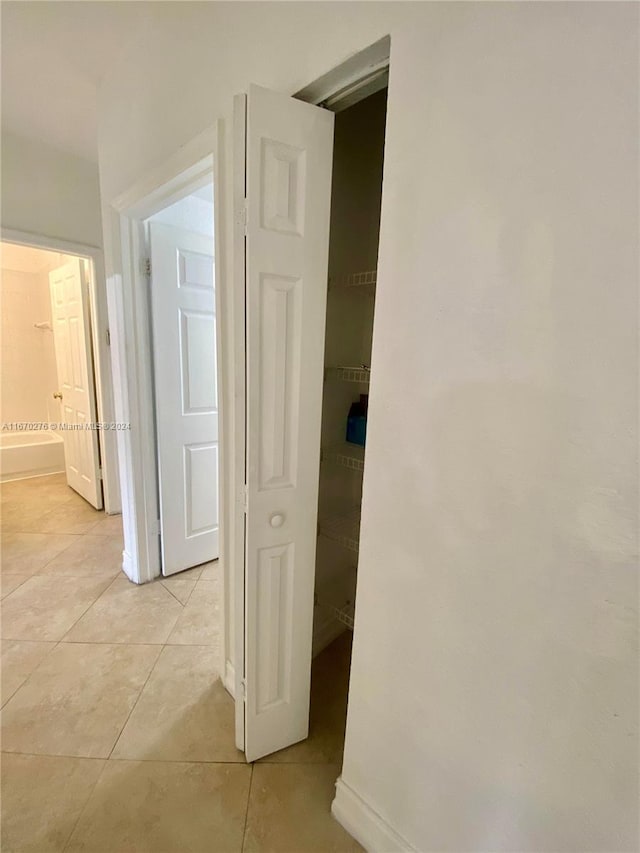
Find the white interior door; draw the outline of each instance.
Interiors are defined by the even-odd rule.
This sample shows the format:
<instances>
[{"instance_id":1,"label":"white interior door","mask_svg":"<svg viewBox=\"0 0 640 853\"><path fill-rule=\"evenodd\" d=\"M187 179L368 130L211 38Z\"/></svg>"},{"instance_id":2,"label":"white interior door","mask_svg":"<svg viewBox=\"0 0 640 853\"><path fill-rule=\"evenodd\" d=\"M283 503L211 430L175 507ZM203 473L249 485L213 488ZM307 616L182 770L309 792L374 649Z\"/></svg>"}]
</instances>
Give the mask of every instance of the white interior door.
<instances>
[{"instance_id":1,"label":"white interior door","mask_svg":"<svg viewBox=\"0 0 640 853\"><path fill-rule=\"evenodd\" d=\"M150 222L151 266L151 292L160 500L162 568L164 575L169 575L219 557L218 466L218 409L214 283L214 239L169 225Z\"/></svg>"},{"instance_id":2,"label":"white interior door","mask_svg":"<svg viewBox=\"0 0 640 853\"><path fill-rule=\"evenodd\" d=\"M67 483L98 510L103 506L97 430L93 426L96 421L96 407L88 298L88 286L83 259L76 258L49 274L53 329L60 400L61 420L66 427L63 431Z\"/></svg>"},{"instance_id":3,"label":"white interior door","mask_svg":"<svg viewBox=\"0 0 640 853\"><path fill-rule=\"evenodd\" d=\"M308 731L320 440L333 132L334 116L328 111L252 85L247 104L246 350L247 354L247 494L245 608L245 753L249 762L307 737Z\"/></svg>"}]
</instances>

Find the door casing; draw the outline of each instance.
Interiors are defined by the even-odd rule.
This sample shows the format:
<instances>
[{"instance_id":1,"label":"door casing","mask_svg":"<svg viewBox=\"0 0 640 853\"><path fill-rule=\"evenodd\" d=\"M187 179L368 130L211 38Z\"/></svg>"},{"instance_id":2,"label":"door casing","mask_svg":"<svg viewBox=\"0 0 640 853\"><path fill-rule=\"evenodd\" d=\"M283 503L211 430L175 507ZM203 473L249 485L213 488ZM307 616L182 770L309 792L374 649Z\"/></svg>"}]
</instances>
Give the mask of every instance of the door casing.
<instances>
[{"instance_id":1,"label":"door casing","mask_svg":"<svg viewBox=\"0 0 640 853\"><path fill-rule=\"evenodd\" d=\"M147 253L144 222L156 213L214 180L214 223L217 335L217 350L219 390L220 510L220 559L222 567L221 662L227 659L228 569L234 543L226 533L227 519L232 515L227 508L241 504L243 496L234 494L235 479L227 474L234 455L234 432L226 427L227 418L232 417L238 396L227 379L224 365L232 361L228 351L234 342L228 308L232 296L226 275L223 204L225 191L220 160L224 147L224 123L220 120L114 200L108 208L107 232L111 239L107 287L112 337L112 354L118 416L136 424L137 429L120 434L120 471L122 484L125 549L123 570L134 583L145 583L161 575L157 455L156 451L149 282L144 266ZM233 673L223 671L223 681L233 694Z\"/></svg>"}]
</instances>

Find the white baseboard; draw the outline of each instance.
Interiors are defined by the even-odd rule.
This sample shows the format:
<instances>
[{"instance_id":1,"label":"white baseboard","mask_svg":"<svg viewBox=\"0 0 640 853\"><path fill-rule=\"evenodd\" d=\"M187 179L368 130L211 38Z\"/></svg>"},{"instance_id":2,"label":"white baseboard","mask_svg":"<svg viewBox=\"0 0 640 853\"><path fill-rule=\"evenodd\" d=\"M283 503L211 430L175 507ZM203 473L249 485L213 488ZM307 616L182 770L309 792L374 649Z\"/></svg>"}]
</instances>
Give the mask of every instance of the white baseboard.
<instances>
[{"instance_id":1,"label":"white baseboard","mask_svg":"<svg viewBox=\"0 0 640 853\"><path fill-rule=\"evenodd\" d=\"M331 808L332 813L341 825L370 853L418 853L415 849L403 838L349 786L339 777L336 783L336 795Z\"/></svg>"},{"instance_id":2,"label":"white baseboard","mask_svg":"<svg viewBox=\"0 0 640 853\"><path fill-rule=\"evenodd\" d=\"M225 664L225 670L223 679L223 683L226 689L231 696L231 697L235 699L235 668L231 662L227 660Z\"/></svg>"}]
</instances>

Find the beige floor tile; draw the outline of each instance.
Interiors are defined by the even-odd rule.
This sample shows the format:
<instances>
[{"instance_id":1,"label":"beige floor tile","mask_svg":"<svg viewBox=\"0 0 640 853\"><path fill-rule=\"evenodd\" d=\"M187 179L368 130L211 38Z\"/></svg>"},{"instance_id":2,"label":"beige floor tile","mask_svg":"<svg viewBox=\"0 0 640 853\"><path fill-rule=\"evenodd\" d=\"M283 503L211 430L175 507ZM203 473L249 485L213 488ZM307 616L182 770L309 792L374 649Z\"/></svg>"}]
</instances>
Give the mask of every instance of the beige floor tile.
<instances>
[{"instance_id":1,"label":"beige floor tile","mask_svg":"<svg viewBox=\"0 0 640 853\"><path fill-rule=\"evenodd\" d=\"M219 641L219 624L220 620L219 585L214 581L208 581L198 580L195 588L188 602L184 608L167 642L171 644L204 645L217 645Z\"/></svg>"},{"instance_id":2,"label":"beige floor tile","mask_svg":"<svg viewBox=\"0 0 640 853\"><path fill-rule=\"evenodd\" d=\"M108 757L161 650L157 646L89 644L73 644L61 643L52 650L5 706L2 721L2 745L4 751L97 758Z\"/></svg>"},{"instance_id":3,"label":"beige floor tile","mask_svg":"<svg viewBox=\"0 0 640 853\"><path fill-rule=\"evenodd\" d=\"M103 514L102 517L91 531L93 535L110 536L118 537L122 538L123 534L123 524L121 515L114 515L110 516Z\"/></svg>"},{"instance_id":4,"label":"beige floor tile","mask_svg":"<svg viewBox=\"0 0 640 853\"><path fill-rule=\"evenodd\" d=\"M3 640L1 644L1 664L2 706L6 703L16 691L20 687L56 644L52 642L37 642L10 640Z\"/></svg>"},{"instance_id":5,"label":"beige floor tile","mask_svg":"<svg viewBox=\"0 0 640 853\"><path fill-rule=\"evenodd\" d=\"M115 578L122 572L123 548L121 541L116 537L95 535L91 533L75 537L72 544L56 557L50 561L42 571L45 574Z\"/></svg>"},{"instance_id":6,"label":"beige floor tile","mask_svg":"<svg viewBox=\"0 0 640 853\"><path fill-rule=\"evenodd\" d=\"M11 504L3 504L1 512L1 522L3 535L13 532L37 532L41 529L38 526L42 519L50 510L50 505L43 506L38 504L9 503Z\"/></svg>"},{"instance_id":7,"label":"beige floor tile","mask_svg":"<svg viewBox=\"0 0 640 853\"><path fill-rule=\"evenodd\" d=\"M92 509L96 511L88 501L85 500L81 495L71 488L68 488L68 496L64 506L69 507L77 507L83 509ZM98 511L100 514L100 518L105 517L105 513L102 511Z\"/></svg>"},{"instance_id":8,"label":"beige floor tile","mask_svg":"<svg viewBox=\"0 0 640 853\"><path fill-rule=\"evenodd\" d=\"M309 725L309 737L303 741L266 757L262 762L271 763L331 763L341 766L344 747L350 667L352 634L347 631L340 636L313 661L311 685L311 695Z\"/></svg>"},{"instance_id":9,"label":"beige floor tile","mask_svg":"<svg viewBox=\"0 0 640 853\"><path fill-rule=\"evenodd\" d=\"M160 583L136 585L124 578L118 578L73 627L65 637L65 641L72 642L138 643L161 644L166 641L183 610L182 604Z\"/></svg>"},{"instance_id":10,"label":"beige floor tile","mask_svg":"<svg viewBox=\"0 0 640 853\"><path fill-rule=\"evenodd\" d=\"M207 580L216 581L220 579L221 569L218 559L202 565L202 571L200 576L200 580Z\"/></svg>"},{"instance_id":11,"label":"beige floor tile","mask_svg":"<svg viewBox=\"0 0 640 853\"><path fill-rule=\"evenodd\" d=\"M37 533L8 533L2 537L1 555L3 572L23 574L33 574L39 571L58 555L78 541L78 536Z\"/></svg>"},{"instance_id":12,"label":"beige floor tile","mask_svg":"<svg viewBox=\"0 0 640 853\"><path fill-rule=\"evenodd\" d=\"M93 604L109 585L109 580L83 577L70 577L37 575L28 579L10 595L2 601L2 636L7 639L42 640L60 640L89 607Z\"/></svg>"},{"instance_id":13,"label":"beige floor tile","mask_svg":"<svg viewBox=\"0 0 640 853\"><path fill-rule=\"evenodd\" d=\"M102 760L76 758L5 754L2 758L2 853L61 853L87 800L105 764Z\"/></svg>"},{"instance_id":14,"label":"beige floor tile","mask_svg":"<svg viewBox=\"0 0 640 853\"><path fill-rule=\"evenodd\" d=\"M105 768L73 833L67 849L70 853L197 853L240 853L251 770L247 765L228 765L149 762L110 761Z\"/></svg>"},{"instance_id":15,"label":"beige floor tile","mask_svg":"<svg viewBox=\"0 0 640 853\"><path fill-rule=\"evenodd\" d=\"M1 598L3 599L17 588L32 575L2 573L0 576L0 582Z\"/></svg>"},{"instance_id":16,"label":"beige floor tile","mask_svg":"<svg viewBox=\"0 0 640 853\"><path fill-rule=\"evenodd\" d=\"M258 764L254 766L243 851L247 853L353 853L364 850L340 825L331 815L330 808L335 792L335 783L340 771L336 765L318 764Z\"/></svg>"},{"instance_id":17,"label":"beige floor tile","mask_svg":"<svg viewBox=\"0 0 640 853\"><path fill-rule=\"evenodd\" d=\"M1 485L1 501L3 505L13 503L46 505L50 509L57 505L65 504L76 494L66 483L57 481L51 477L41 477L9 482Z\"/></svg>"},{"instance_id":18,"label":"beige floor tile","mask_svg":"<svg viewBox=\"0 0 640 853\"><path fill-rule=\"evenodd\" d=\"M91 506L84 500L82 504L64 504L49 511L30 525L29 532L34 532L68 534L82 534L89 533L101 519L105 515Z\"/></svg>"},{"instance_id":19,"label":"beige floor tile","mask_svg":"<svg viewBox=\"0 0 640 853\"><path fill-rule=\"evenodd\" d=\"M168 579L179 579L198 580L202 574L203 566L199 566L176 573L168 577Z\"/></svg>"},{"instance_id":20,"label":"beige floor tile","mask_svg":"<svg viewBox=\"0 0 640 853\"><path fill-rule=\"evenodd\" d=\"M222 684L218 672L218 660L214 649L210 647L180 646L165 646L113 752L114 758L192 761L245 762L244 755L235 748L234 717L234 703Z\"/></svg>"},{"instance_id":21,"label":"beige floor tile","mask_svg":"<svg viewBox=\"0 0 640 853\"><path fill-rule=\"evenodd\" d=\"M61 472L23 479L7 481L2 484L2 489L10 487L21 486L40 487L48 485L66 485L66 475L64 471Z\"/></svg>"},{"instance_id":22,"label":"beige floor tile","mask_svg":"<svg viewBox=\"0 0 640 853\"><path fill-rule=\"evenodd\" d=\"M196 580L185 580L178 577L168 577L161 580L162 585L171 592L182 605L186 605L196 585Z\"/></svg>"}]
</instances>

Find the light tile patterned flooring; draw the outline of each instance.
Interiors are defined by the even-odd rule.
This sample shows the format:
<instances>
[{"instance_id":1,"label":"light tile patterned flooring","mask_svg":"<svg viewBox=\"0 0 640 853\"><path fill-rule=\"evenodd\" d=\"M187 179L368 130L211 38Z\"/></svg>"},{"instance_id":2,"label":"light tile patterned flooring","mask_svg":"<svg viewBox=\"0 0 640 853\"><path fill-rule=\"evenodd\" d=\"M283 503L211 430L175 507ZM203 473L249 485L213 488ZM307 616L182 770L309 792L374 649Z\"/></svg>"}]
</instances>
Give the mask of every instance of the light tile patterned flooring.
<instances>
[{"instance_id":1,"label":"light tile patterned flooring","mask_svg":"<svg viewBox=\"0 0 640 853\"><path fill-rule=\"evenodd\" d=\"M339 637L314 663L310 739L250 766L234 745L233 703L221 684L218 672L218 562L140 587L129 583L120 570L122 543L121 519L97 512L67 487L61 474L2 485L2 853L63 851L93 853L226 853L237 851L285 853L349 853L363 849L332 819L329 811L342 756L350 650L350 636Z\"/></svg>"}]
</instances>

